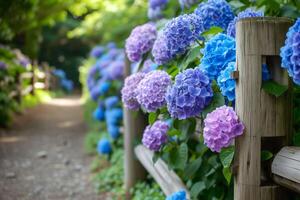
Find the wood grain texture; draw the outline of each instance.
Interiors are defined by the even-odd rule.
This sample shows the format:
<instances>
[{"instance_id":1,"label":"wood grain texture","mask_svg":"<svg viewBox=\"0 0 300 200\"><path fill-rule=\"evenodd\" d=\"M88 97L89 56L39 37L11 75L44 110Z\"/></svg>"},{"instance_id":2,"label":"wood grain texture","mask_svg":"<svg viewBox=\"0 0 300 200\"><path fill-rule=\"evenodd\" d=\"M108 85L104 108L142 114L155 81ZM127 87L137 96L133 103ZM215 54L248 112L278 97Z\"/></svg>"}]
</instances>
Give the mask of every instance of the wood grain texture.
<instances>
[{"instance_id":1,"label":"wood grain texture","mask_svg":"<svg viewBox=\"0 0 300 200\"><path fill-rule=\"evenodd\" d=\"M262 87L262 65L265 61L269 65L272 76L274 80L291 88L287 75L280 66L279 54L280 48L284 44L285 34L292 22L282 18L267 18L250 18L240 20L237 24L236 44L237 56L237 71L239 71L239 78L236 85L236 112L245 126L245 133L236 139L235 167L237 166L237 173L234 179L235 183L234 192L235 200L272 200L281 195L281 191L275 186L261 186L261 141L262 137L276 137L281 136L288 137L291 132L291 123L292 119L291 110L292 102L291 93L291 89L282 96L278 98L265 93Z\"/></svg>"},{"instance_id":2,"label":"wood grain texture","mask_svg":"<svg viewBox=\"0 0 300 200\"><path fill-rule=\"evenodd\" d=\"M150 174L156 181L160 186L162 190L167 196L175 192L177 192L181 190L185 190L187 194L187 199L191 199L188 191L185 186L181 180L176 174L173 170L169 170L167 165L162 159L158 159L156 163L154 165L152 161L153 154L154 153L142 145L138 145L135 149L135 153L137 157Z\"/></svg>"}]
</instances>

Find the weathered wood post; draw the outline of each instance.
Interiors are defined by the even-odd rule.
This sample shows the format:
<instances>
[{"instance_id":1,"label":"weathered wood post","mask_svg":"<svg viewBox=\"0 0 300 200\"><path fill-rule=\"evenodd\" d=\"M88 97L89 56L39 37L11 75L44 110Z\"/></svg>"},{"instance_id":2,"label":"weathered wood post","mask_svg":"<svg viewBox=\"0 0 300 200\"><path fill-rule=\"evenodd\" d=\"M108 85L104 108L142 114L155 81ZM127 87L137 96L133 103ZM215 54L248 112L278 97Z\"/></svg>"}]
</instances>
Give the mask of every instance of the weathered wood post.
<instances>
[{"instance_id":1,"label":"weathered wood post","mask_svg":"<svg viewBox=\"0 0 300 200\"><path fill-rule=\"evenodd\" d=\"M291 21L284 18L277 18L268 17L264 18L241 19L237 24L236 44L237 60L237 69L239 73L236 88L236 110L241 120L245 125L245 132L243 136L237 138L236 142L235 165L237 169L236 171L234 189L234 200L277 200L288 199L287 195L281 187L274 184L271 179L267 181L261 181L261 176L265 175L261 161L261 150L269 150L275 153L284 145L288 144L290 135L292 131L292 85L285 70L280 67L281 63L279 55L280 49L284 44L285 36L288 29L291 25ZM289 87L288 91L278 98L266 93L262 88L262 66L263 62L267 64L271 72L272 80Z\"/></svg>"},{"instance_id":2,"label":"weathered wood post","mask_svg":"<svg viewBox=\"0 0 300 200\"><path fill-rule=\"evenodd\" d=\"M142 165L140 164L135 155L134 150L135 145L136 141L140 139L142 135L143 131L147 124L147 120L145 115L141 111L135 112L129 110L123 107L124 115L124 130L125 128L124 135L124 167L125 173L124 180L126 196L126 199L130 199L130 189L134 186L137 181L146 178L146 172ZM126 57L125 77L130 75L130 62Z\"/></svg>"}]
</instances>

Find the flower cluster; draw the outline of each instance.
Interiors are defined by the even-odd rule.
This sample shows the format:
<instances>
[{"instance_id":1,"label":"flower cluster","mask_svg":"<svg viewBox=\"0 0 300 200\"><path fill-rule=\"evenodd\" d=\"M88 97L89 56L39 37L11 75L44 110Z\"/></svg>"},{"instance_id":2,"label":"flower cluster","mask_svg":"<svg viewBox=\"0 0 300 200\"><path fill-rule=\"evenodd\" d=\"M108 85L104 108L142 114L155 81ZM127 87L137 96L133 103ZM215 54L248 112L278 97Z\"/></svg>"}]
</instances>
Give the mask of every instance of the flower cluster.
<instances>
[{"instance_id":1,"label":"flower cluster","mask_svg":"<svg viewBox=\"0 0 300 200\"><path fill-rule=\"evenodd\" d=\"M101 46L98 46L94 47L90 53L90 56L96 58L100 57L104 52L105 50L105 48Z\"/></svg>"},{"instance_id":2,"label":"flower cluster","mask_svg":"<svg viewBox=\"0 0 300 200\"><path fill-rule=\"evenodd\" d=\"M185 7L190 8L191 6L199 2L199 0L178 0L180 5L183 10L184 8Z\"/></svg>"},{"instance_id":3,"label":"flower cluster","mask_svg":"<svg viewBox=\"0 0 300 200\"><path fill-rule=\"evenodd\" d=\"M107 128L107 130L110 135L113 139L116 139L120 134L119 129L119 125L118 125L121 119L122 119L123 113L121 108L110 108L112 109L107 109L105 112L105 116Z\"/></svg>"},{"instance_id":4,"label":"flower cluster","mask_svg":"<svg viewBox=\"0 0 300 200\"><path fill-rule=\"evenodd\" d=\"M238 20L245 18L264 17L264 13L261 11L255 11L250 8L249 8L244 11L240 12L229 24L227 28L227 35L231 36L231 37L235 38L236 34L236 24Z\"/></svg>"},{"instance_id":5,"label":"flower cluster","mask_svg":"<svg viewBox=\"0 0 300 200\"><path fill-rule=\"evenodd\" d=\"M225 69L220 72L220 74L217 79L217 83L221 91L222 95L227 97L229 101L233 101L235 98L235 92L236 82L232 77L231 79L231 74L235 69L235 62L230 62Z\"/></svg>"},{"instance_id":6,"label":"flower cluster","mask_svg":"<svg viewBox=\"0 0 300 200\"><path fill-rule=\"evenodd\" d=\"M213 26L217 26L223 28L221 29L226 30L228 25L234 18L234 14L229 4L224 0L209 0L206 2L201 3L195 11L195 15L196 13L202 19L203 23L204 30L208 30L209 29Z\"/></svg>"},{"instance_id":7,"label":"flower cluster","mask_svg":"<svg viewBox=\"0 0 300 200\"><path fill-rule=\"evenodd\" d=\"M194 117L200 114L205 107L211 102L213 94L212 88L211 87L209 78L198 68L194 69L188 69L184 71L176 76L174 85L171 87L169 87L166 95L166 99L168 110L172 118L185 119L190 117Z\"/></svg>"},{"instance_id":8,"label":"flower cluster","mask_svg":"<svg viewBox=\"0 0 300 200\"><path fill-rule=\"evenodd\" d=\"M176 192L166 198L166 200L186 200L186 192L183 190Z\"/></svg>"},{"instance_id":9,"label":"flower cluster","mask_svg":"<svg viewBox=\"0 0 300 200\"><path fill-rule=\"evenodd\" d=\"M115 60L117 61L112 62L109 66L102 71L102 75L107 78L106 79L110 80L114 80L121 79L123 76L125 65L124 61L120 60Z\"/></svg>"},{"instance_id":10,"label":"flower cluster","mask_svg":"<svg viewBox=\"0 0 300 200\"><path fill-rule=\"evenodd\" d=\"M289 76L293 78L293 80L296 84L300 85L300 19L299 17L293 26L289 28L289 30L287 34L287 38L285 42L285 44L281 49L280 55L282 59L282 67L286 69L288 72Z\"/></svg>"},{"instance_id":11,"label":"flower cluster","mask_svg":"<svg viewBox=\"0 0 300 200\"><path fill-rule=\"evenodd\" d=\"M149 7L154 9L155 8L159 7L160 8L164 7L168 2L168 0L149 0Z\"/></svg>"},{"instance_id":12,"label":"flower cluster","mask_svg":"<svg viewBox=\"0 0 300 200\"><path fill-rule=\"evenodd\" d=\"M72 81L68 79L67 79L66 75L64 71L60 69L56 69L52 71L53 75L59 78L59 81L60 85L65 91L70 92L73 90L74 86L74 85L73 81Z\"/></svg>"},{"instance_id":13,"label":"flower cluster","mask_svg":"<svg viewBox=\"0 0 300 200\"><path fill-rule=\"evenodd\" d=\"M168 2L168 0L149 0L148 5L149 3L148 10L148 15L149 19L156 20L154 19L158 19L162 17L162 10Z\"/></svg>"},{"instance_id":14,"label":"flower cluster","mask_svg":"<svg viewBox=\"0 0 300 200\"><path fill-rule=\"evenodd\" d=\"M119 101L119 97L117 96L109 96L111 97L107 97L104 102L105 108L107 109L111 109L117 105Z\"/></svg>"},{"instance_id":15,"label":"flower cluster","mask_svg":"<svg viewBox=\"0 0 300 200\"><path fill-rule=\"evenodd\" d=\"M6 63L5 63L1 61L0 62L0 70L5 70L7 67Z\"/></svg>"},{"instance_id":16,"label":"flower cluster","mask_svg":"<svg viewBox=\"0 0 300 200\"><path fill-rule=\"evenodd\" d=\"M93 116L95 120L102 121L105 119L105 110L102 102L100 102L97 107L95 111L93 112Z\"/></svg>"},{"instance_id":17,"label":"flower cluster","mask_svg":"<svg viewBox=\"0 0 300 200\"><path fill-rule=\"evenodd\" d=\"M244 125L238 120L238 117L232 107L223 106L216 109L212 112L208 114L207 115L205 120L204 121L204 131L203 135L204 139L204 143L213 151L216 152L220 152L223 147L227 147L232 144L234 138L238 136L243 134L244 129Z\"/></svg>"},{"instance_id":18,"label":"flower cluster","mask_svg":"<svg viewBox=\"0 0 300 200\"><path fill-rule=\"evenodd\" d=\"M147 59L146 61L145 59L143 66L141 70L141 72L147 73L149 72L157 69L158 65L151 60L152 59Z\"/></svg>"},{"instance_id":19,"label":"flower cluster","mask_svg":"<svg viewBox=\"0 0 300 200\"><path fill-rule=\"evenodd\" d=\"M99 140L97 146L97 151L98 153L103 155L106 154L110 154L112 150L111 144L110 144L109 140L106 139L106 138L102 138L104 139Z\"/></svg>"},{"instance_id":20,"label":"flower cluster","mask_svg":"<svg viewBox=\"0 0 300 200\"><path fill-rule=\"evenodd\" d=\"M262 79L263 81L267 81L267 80L271 79L271 75L269 70L267 64L263 64L262 67Z\"/></svg>"},{"instance_id":21,"label":"flower cluster","mask_svg":"<svg viewBox=\"0 0 300 200\"><path fill-rule=\"evenodd\" d=\"M222 70L227 66L229 62L235 62L236 56L236 51L235 42L234 38L231 37L220 33L211 38L210 40L205 43L205 47L202 50L203 57L201 61L200 68L208 75L210 79L217 79L217 78Z\"/></svg>"},{"instance_id":22,"label":"flower cluster","mask_svg":"<svg viewBox=\"0 0 300 200\"><path fill-rule=\"evenodd\" d=\"M121 91L122 95L122 101L125 107L132 110L136 110L139 109L140 105L137 100L136 97L137 95L136 90L135 92L137 86L144 77L145 75L145 74L140 72L131 75L125 79L125 82L123 87Z\"/></svg>"},{"instance_id":23,"label":"flower cluster","mask_svg":"<svg viewBox=\"0 0 300 200\"><path fill-rule=\"evenodd\" d=\"M167 88L171 83L171 79L169 75L165 72L160 70L156 70L148 73L145 76L140 82L135 92L136 92L136 98L139 104L148 112L153 112L158 109L165 105L166 101L165 100L165 96Z\"/></svg>"},{"instance_id":24,"label":"flower cluster","mask_svg":"<svg viewBox=\"0 0 300 200\"><path fill-rule=\"evenodd\" d=\"M159 35L153 46L152 54L157 64L164 64L168 62L172 59L179 55L181 55L186 52L186 51L191 45L193 43L198 39L200 39L200 34L203 30L201 18L194 14L186 14L178 17L174 18L169 22L165 25L162 31Z\"/></svg>"},{"instance_id":25,"label":"flower cluster","mask_svg":"<svg viewBox=\"0 0 300 200\"><path fill-rule=\"evenodd\" d=\"M143 25L135 27L132 31L129 37L127 38L125 47L127 55L130 61L135 62L139 61L142 58L143 54L144 54L151 50L152 47L156 38L157 33L155 25L151 23L148 23Z\"/></svg>"},{"instance_id":26,"label":"flower cluster","mask_svg":"<svg viewBox=\"0 0 300 200\"><path fill-rule=\"evenodd\" d=\"M169 128L168 124L165 122L161 121L157 121L152 125L148 125L144 131L142 141L143 145L147 147L149 149L153 151L159 151L162 146L162 145L166 143L168 139L167 132Z\"/></svg>"}]
</instances>

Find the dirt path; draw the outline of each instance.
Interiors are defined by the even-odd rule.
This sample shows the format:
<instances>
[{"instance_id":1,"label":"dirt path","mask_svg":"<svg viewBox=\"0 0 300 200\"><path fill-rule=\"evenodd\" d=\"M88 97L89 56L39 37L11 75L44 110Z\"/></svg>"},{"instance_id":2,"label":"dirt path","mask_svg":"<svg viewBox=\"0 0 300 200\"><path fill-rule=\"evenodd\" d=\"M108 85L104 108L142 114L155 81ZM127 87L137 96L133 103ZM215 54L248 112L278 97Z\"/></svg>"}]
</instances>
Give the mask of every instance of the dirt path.
<instances>
[{"instance_id":1,"label":"dirt path","mask_svg":"<svg viewBox=\"0 0 300 200\"><path fill-rule=\"evenodd\" d=\"M82 117L82 111L80 106L79 97L69 97L60 99L54 99L47 103L26 111L23 115L16 117L12 130L0 131L0 200L7 200L89 200L106 199L96 194L90 180L89 169L89 158L84 154L83 143L85 128Z\"/></svg>"}]
</instances>

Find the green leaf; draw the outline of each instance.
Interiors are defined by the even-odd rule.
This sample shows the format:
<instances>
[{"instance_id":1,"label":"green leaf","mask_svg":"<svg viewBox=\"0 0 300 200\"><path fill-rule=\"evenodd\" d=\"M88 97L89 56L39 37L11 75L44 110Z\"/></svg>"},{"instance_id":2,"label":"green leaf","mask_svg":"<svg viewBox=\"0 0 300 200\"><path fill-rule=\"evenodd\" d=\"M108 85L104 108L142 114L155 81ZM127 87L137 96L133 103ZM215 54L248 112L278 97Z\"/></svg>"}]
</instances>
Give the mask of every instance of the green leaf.
<instances>
[{"instance_id":1,"label":"green leaf","mask_svg":"<svg viewBox=\"0 0 300 200\"><path fill-rule=\"evenodd\" d=\"M177 153L179 153L178 157L179 155L179 159L178 168L183 169L185 168L187 162L188 156L188 147L186 143L182 143L179 148L179 152Z\"/></svg>"},{"instance_id":2,"label":"green leaf","mask_svg":"<svg viewBox=\"0 0 300 200\"><path fill-rule=\"evenodd\" d=\"M190 49L185 57L182 61L179 66L180 69L186 69L191 62L192 62L202 54L200 52L201 48L200 46L196 46L196 47Z\"/></svg>"},{"instance_id":3,"label":"green leaf","mask_svg":"<svg viewBox=\"0 0 300 200\"><path fill-rule=\"evenodd\" d=\"M155 112L151 112L148 116L148 123L151 125L156 121L157 117L157 113Z\"/></svg>"},{"instance_id":4,"label":"green leaf","mask_svg":"<svg viewBox=\"0 0 300 200\"><path fill-rule=\"evenodd\" d=\"M192 199L197 199L198 195L206 188L205 183L202 181L198 181L200 182L196 182L192 187L190 192Z\"/></svg>"},{"instance_id":5,"label":"green leaf","mask_svg":"<svg viewBox=\"0 0 300 200\"><path fill-rule=\"evenodd\" d=\"M206 40L209 39L215 35L219 33L223 32L223 29L219 27L215 26L214 26L209 29L210 30L205 31L201 34Z\"/></svg>"},{"instance_id":6,"label":"green leaf","mask_svg":"<svg viewBox=\"0 0 300 200\"><path fill-rule=\"evenodd\" d=\"M184 172L184 177L191 179L193 176L197 171L201 165L202 161L202 158L201 157L197 158L196 160L194 160L185 167Z\"/></svg>"},{"instance_id":7,"label":"green leaf","mask_svg":"<svg viewBox=\"0 0 300 200\"><path fill-rule=\"evenodd\" d=\"M232 146L225 148L221 150L219 157L222 164L224 168L229 168L233 160L234 155L234 151L235 151L233 146Z\"/></svg>"},{"instance_id":8,"label":"green leaf","mask_svg":"<svg viewBox=\"0 0 300 200\"><path fill-rule=\"evenodd\" d=\"M216 108L224 105L225 104L225 100L222 94L220 93L215 93L213 97L212 102L203 110L202 115L205 118L207 114L211 112L216 109Z\"/></svg>"},{"instance_id":9,"label":"green leaf","mask_svg":"<svg viewBox=\"0 0 300 200\"><path fill-rule=\"evenodd\" d=\"M261 152L261 161L266 161L272 158L273 157L273 153L269 151L265 150L264 150L262 151Z\"/></svg>"},{"instance_id":10,"label":"green leaf","mask_svg":"<svg viewBox=\"0 0 300 200\"><path fill-rule=\"evenodd\" d=\"M153 165L155 164L160 157L160 152L154 152L152 159Z\"/></svg>"},{"instance_id":11,"label":"green leaf","mask_svg":"<svg viewBox=\"0 0 300 200\"><path fill-rule=\"evenodd\" d=\"M225 169L224 167L222 171L224 176L226 180L228 185L230 184L231 180L232 174L230 170L230 168L226 167Z\"/></svg>"},{"instance_id":12,"label":"green leaf","mask_svg":"<svg viewBox=\"0 0 300 200\"><path fill-rule=\"evenodd\" d=\"M300 145L300 133L295 133L293 137L293 143L294 145L299 147Z\"/></svg>"},{"instance_id":13,"label":"green leaf","mask_svg":"<svg viewBox=\"0 0 300 200\"><path fill-rule=\"evenodd\" d=\"M168 135L171 136L179 136L180 135L180 131L174 128L172 129L169 131L168 130Z\"/></svg>"},{"instance_id":14,"label":"green leaf","mask_svg":"<svg viewBox=\"0 0 300 200\"><path fill-rule=\"evenodd\" d=\"M264 83L263 81L262 87L264 90L266 92L277 97L281 96L283 94L287 91L288 87L284 85L282 85L273 81L265 81Z\"/></svg>"}]
</instances>

